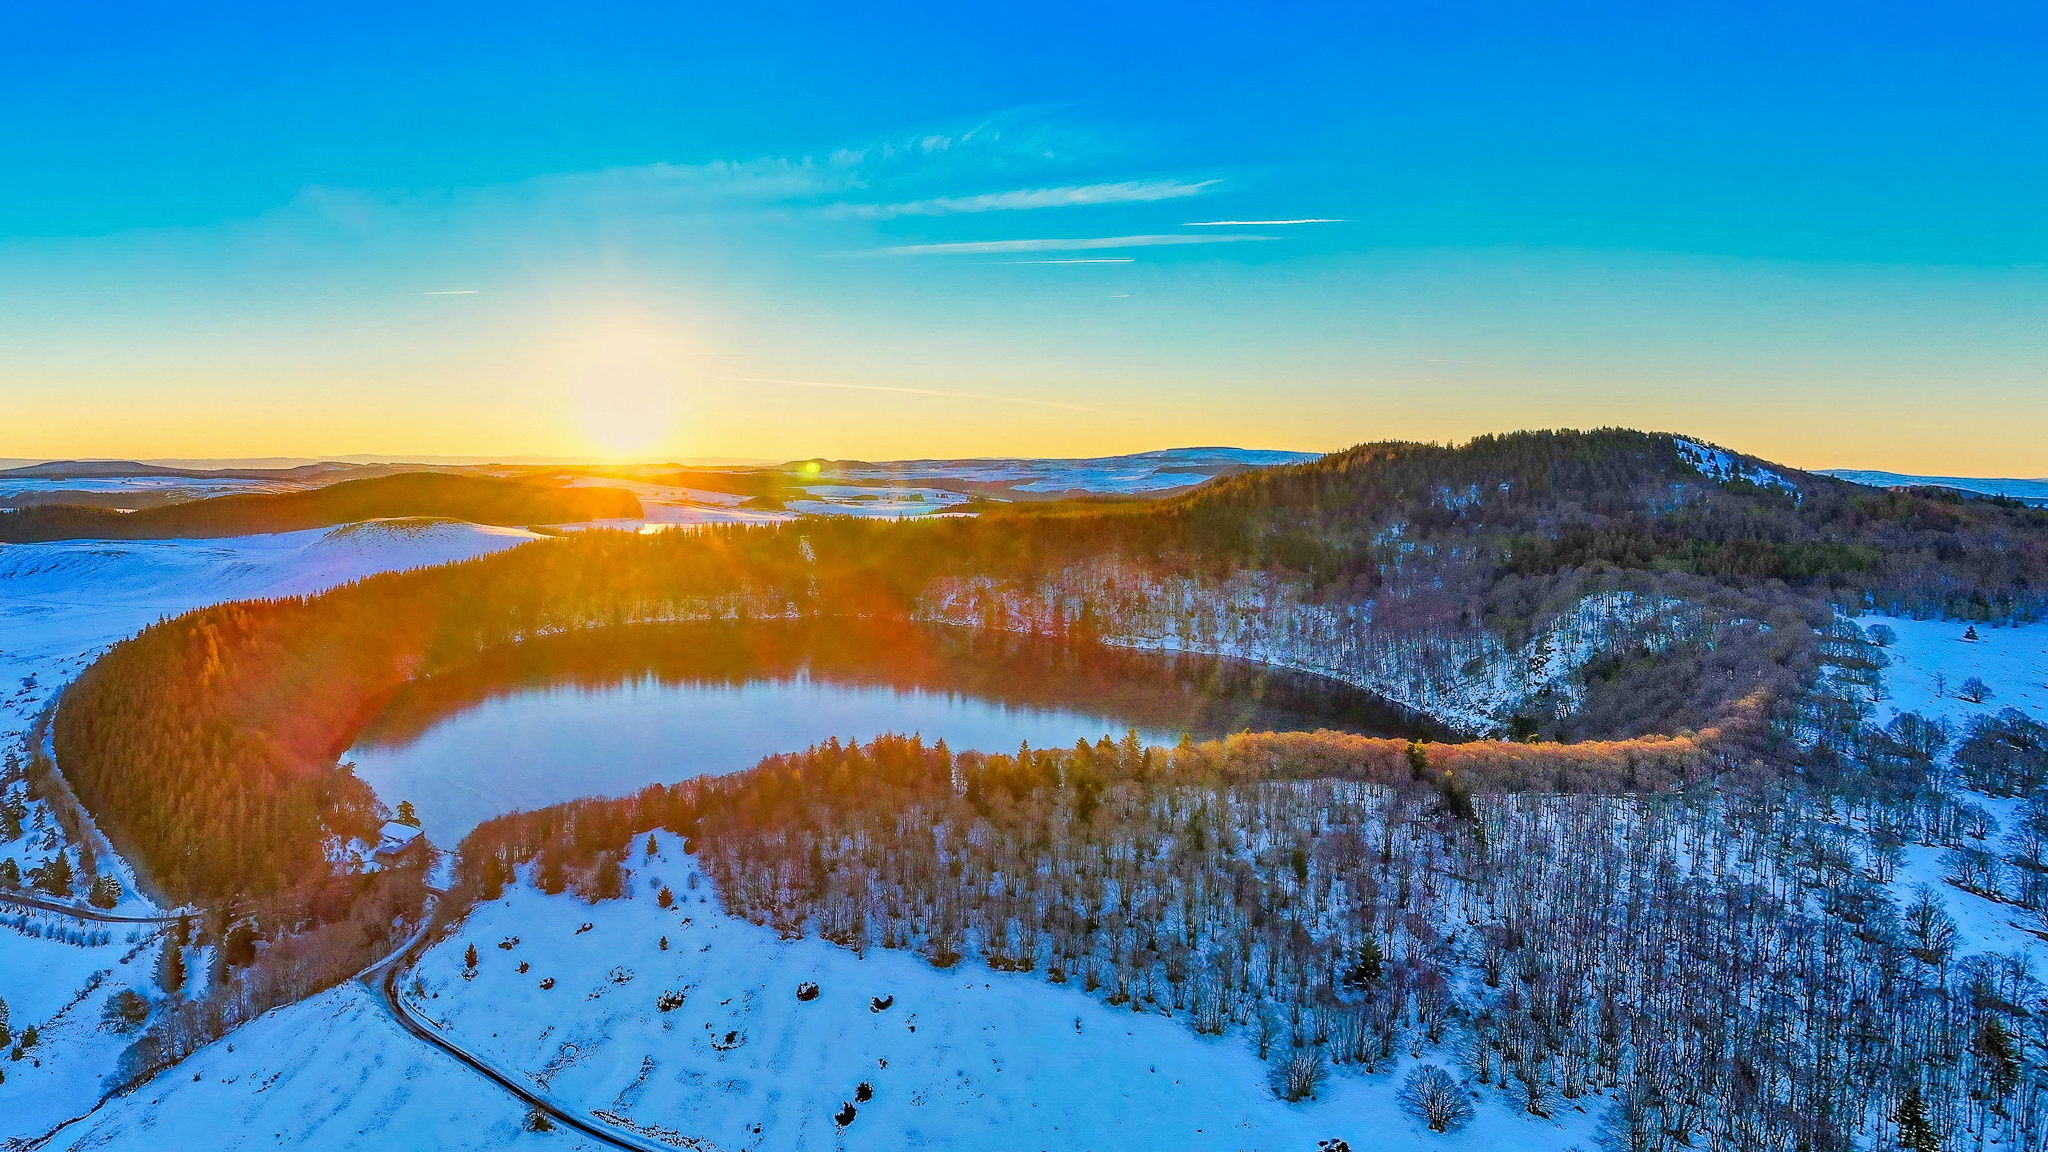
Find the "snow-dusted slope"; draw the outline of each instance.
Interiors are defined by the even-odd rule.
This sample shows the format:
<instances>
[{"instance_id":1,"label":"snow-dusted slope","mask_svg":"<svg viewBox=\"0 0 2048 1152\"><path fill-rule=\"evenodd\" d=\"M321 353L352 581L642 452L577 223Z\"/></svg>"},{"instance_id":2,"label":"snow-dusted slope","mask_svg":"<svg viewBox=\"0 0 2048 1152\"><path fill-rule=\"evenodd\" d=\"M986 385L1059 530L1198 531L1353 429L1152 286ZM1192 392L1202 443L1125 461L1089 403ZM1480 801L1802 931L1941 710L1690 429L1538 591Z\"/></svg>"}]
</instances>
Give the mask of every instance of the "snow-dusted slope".
<instances>
[{"instance_id":1,"label":"snow-dusted slope","mask_svg":"<svg viewBox=\"0 0 2048 1152\"><path fill-rule=\"evenodd\" d=\"M2048 478L2021 479L2017 478L1982 478L1904 474L1884 471L1851 469L1822 469L1821 473L1854 483L1876 487L1921 486L1937 486L1990 495L2011 497L2039 506L2048 506Z\"/></svg>"},{"instance_id":2,"label":"snow-dusted slope","mask_svg":"<svg viewBox=\"0 0 2048 1152\"><path fill-rule=\"evenodd\" d=\"M599 1152L604 1146L561 1130L539 1133L525 1131L526 1107L451 1058L407 1035L363 985L349 983L301 1003L270 1013L197 1053L153 1082L61 1131L47 1149L132 1149L144 1152L291 1148L453 1152L487 1149Z\"/></svg>"},{"instance_id":3,"label":"snow-dusted slope","mask_svg":"<svg viewBox=\"0 0 2048 1152\"><path fill-rule=\"evenodd\" d=\"M594 905L516 885L423 957L404 993L453 1042L580 1111L677 1146L725 1149L1203 1149L1307 1152L1333 1136L1360 1150L1588 1147L1594 1114L1566 1108L1557 1123L1512 1114L1490 1097L1469 1129L1449 1137L1428 1132L1396 1108L1393 1095L1412 1058L1375 1077L1339 1073L1319 1100L1292 1106L1266 1088L1266 1069L1243 1034L1201 1039L1180 1020L1110 1008L1080 991L967 963L945 972L902 952L855 953L818 940L782 941L772 931L724 915L674 836L660 835L657 859L635 859L634 898ZM197 1132L209 1113L257 1130L267 1148L276 1130L305 1133L285 1146L311 1148L464 1146L427 1139L393 1144L400 1120L433 1137L454 1128L469 1099L372 1026L349 992L283 1010L236 1035L233 1055L218 1043L137 1098L115 1102L67 1147L141 1150L174 1131ZM363 1074L369 1096L395 1099L393 1065L415 1067L419 1082L379 1128L357 1135L351 1127L368 1110L302 1067L309 1049L332 1050ZM664 912L652 895L665 881L680 897ZM473 944L481 963L466 976L463 952ZM499 1124L497 1138L509 1147L522 1137ZM662 1011L663 993L681 993L681 1003ZM808 1002L796 996L806 982L820 989ZM850 1123L835 1120L852 1103Z\"/></svg>"}]
</instances>

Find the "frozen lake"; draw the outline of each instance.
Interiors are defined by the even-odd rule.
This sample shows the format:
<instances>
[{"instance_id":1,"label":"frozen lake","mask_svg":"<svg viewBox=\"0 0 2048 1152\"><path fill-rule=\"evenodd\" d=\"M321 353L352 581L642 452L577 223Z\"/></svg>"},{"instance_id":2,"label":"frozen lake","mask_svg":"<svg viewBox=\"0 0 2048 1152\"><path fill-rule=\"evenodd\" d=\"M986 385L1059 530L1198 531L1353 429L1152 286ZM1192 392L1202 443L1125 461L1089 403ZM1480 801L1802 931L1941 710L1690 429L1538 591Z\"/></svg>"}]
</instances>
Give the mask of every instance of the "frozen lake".
<instances>
[{"instance_id":1,"label":"frozen lake","mask_svg":"<svg viewBox=\"0 0 2048 1152\"><path fill-rule=\"evenodd\" d=\"M915 733L959 751L1015 752L1021 742L1044 748L1136 731L1148 743L1173 744L1185 732L1203 738L1246 728L1393 731L1398 724L1371 697L1323 681L1205 658L1072 648L1014 637L982 638L949 630L853 631L756 624L641 628L532 642L491 654L471 667L417 681L393 699L343 756L390 807L411 800L433 842L451 847L478 822L501 813L751 767L768 754L796 751L829 738L866 742L883 733Z\"/></svg>"}]
</instances>

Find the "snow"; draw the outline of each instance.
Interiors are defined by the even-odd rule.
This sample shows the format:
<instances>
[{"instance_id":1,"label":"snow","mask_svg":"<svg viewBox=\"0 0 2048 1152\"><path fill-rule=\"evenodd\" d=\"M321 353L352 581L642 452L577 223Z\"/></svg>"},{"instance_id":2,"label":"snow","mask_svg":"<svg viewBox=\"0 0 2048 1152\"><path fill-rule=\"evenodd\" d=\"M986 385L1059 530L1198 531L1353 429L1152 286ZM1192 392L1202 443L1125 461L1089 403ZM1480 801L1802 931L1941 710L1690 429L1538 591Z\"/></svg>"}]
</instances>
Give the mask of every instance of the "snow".
<instances>
[{"instance_id":1,"label":"snow","mask_svg":"<svg viewBox=\"0 0 2048 1152\"><path fill-rule=\"evenodd\" d=\"M1899 712L1914 711L1930 719L1947 719L1960 736L1974 716L1993 715L2005 708L2017 708L2037 721L2048 722L2048 622L2010 628L1976 624L1977 641L1964 640L1967 623L1870 615L1857 618L1867 633L1873 625L1884 624L1897 632L1898 640L1883 650L1891 663L1884 673L1887 696L1879 702L1878 723L1886 723ZM1974 675L1993 689L1993 696L1979 705L1953 695L1960 684ZM1945 691L1938 691L1937 677L1945 678Z\"/></svg>"},{"instance_id":2,"label":"snow","mask_svg":"<svg viewBox=\"0 0 2048 1152\"><path fill-rule=\"evenodd\" d=\"M280 486L274 483L241 478L198 478L173 476L80 477L0 477L0 500L32 493L66 492L107 493L147 493L153 496L167 495L180 499L192 499L255 490L271 490Z\"/></svg>"},{"instance_id":3,"label":"snow","mask_svg":"<svg viewBox=\"0 0 2048 1152\"><path fill-rule=\"evenodd\" d=\"M1724 483L1737 479L1762 487L1774 487L1795 494L1799 491L1796 485L1775 471L1746 461L1724 450L1684 438L1676 438L1676 444L1680 453L1692 467L1707 477Z\"/></svg>"},{"instance_id":4,"label":"snow","mask_svg":"<svg viewBox=\"0 0 2048 1152\"><path fill-rule=\"evenodd\" d=\"M2011 497L2038 506L2048 506L2048 477L2031 479L1911 475L1884 471L1848 469L1822 469L1821 474L1871 487L1937 486L1984 494Z\"/></svg>"},{"instance_id":5,"label":"snow","mask_svg":"<svg viewBox=\"0 0 2048 1152\"><path fill-rule=\"evenodd\" d=\"M1335 1136L1362 1150L1589 1147L1599 1099L1557 1123L1515 1114L1489 1093L1470 1128L1449 1136L1429 1133L1396 1108L1393 1097L1413 1058L1375 1076L1336 1072L1319 1100L1286 1105L1266 1089L1265 1067L1244 1035L1199 1038L1181 1020L1111 1008L1076 989L966 964L944 972L901 952L856 953L815 939L792 941L722 913L675 837L661 834L656 860L635 859L634 899L591 905L516 884L425 955L403 987L418 1010L456 1044L521 1079L565 1107L649 1134L674 1133L723 1149L1073 1148L1302 1150ZM66 1147L134 1148L209 1132L207 1117L250 1140L314 1149L383 1145L401 1131L413 1147L519 1147L508 1104L493 1111L475 1098L480 1077L451 1083L439 1058L399 1035L353 987L275 1013L198 1055L133 1098L114 1101ZM843 1130L833 1119L865 1081L874 1093ZM321 1077L308 1068L314 1054L352 1075ZM651 895L665 881L680 899L663 912ZM663 992L683 992L683 1004L665 1013L656 1005ZM474 944L481 961L466 977L463 952ZM805 981L821 989L809 1003L795 997Z\"/></svg>"},{"instance_id":6,"label":"snow","mask_svg":"<svg viewBox=\"0 0 2048 1152\"><path fill-rule=\"evenodd\" d=\"M46 935L36 939L15 925L23 912L0 905L0 995L6 1002L15 1042L29 1024L37 1028L40 1042L20 1060L0 1062L5 1081L0 1088L0 1134L36 1133L90 1108L100 1095L99 1080L112 1067L126 1039L100 1029L105 997L130 984L148 984L154 958L153 947L137 952L127 938L134 926L92 926L112 935L109 943L84 947L51 937L54 930L77 932L81 926L66 919L26 914Z\"/></svg>"},{"instance_id":7,"label":"snow","mask_svg":"<svg viewBox=\"0 0 2048 1152\"><path fill-rule=\"evenodd\" d=\"M544 1149L550 1152L594 1152L604 1147L566 1130L523 1132L526 1106L466 1067L405 1033L364 986L351 982L301 1003L273 1011L190 1057L128 1097L118 1097L90 1117L64 1129L46 1148L164 1151L168 1149L240 1149L245 1148L497 1150Z\"/></svg>"}]
</instances>

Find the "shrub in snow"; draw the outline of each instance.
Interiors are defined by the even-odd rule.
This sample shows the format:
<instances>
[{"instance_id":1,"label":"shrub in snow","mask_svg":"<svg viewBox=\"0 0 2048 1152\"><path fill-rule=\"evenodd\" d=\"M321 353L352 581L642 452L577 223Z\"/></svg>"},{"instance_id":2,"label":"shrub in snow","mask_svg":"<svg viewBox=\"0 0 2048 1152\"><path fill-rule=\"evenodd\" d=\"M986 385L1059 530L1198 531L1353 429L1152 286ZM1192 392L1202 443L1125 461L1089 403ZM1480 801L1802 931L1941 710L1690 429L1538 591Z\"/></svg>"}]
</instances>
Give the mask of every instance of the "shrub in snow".
<instances>
[{"instance_id":1,"label":"shrub in snow","mask_svg":"<svg viewBox=\"0 0 2048 1152\"><path fill-rule=\"evenodd\" d=\"M1472 1119L1474 1110L1467 1094L1452 1075L1435 1064L1425 1064L1413 1069L1405 1080L1397 1098L1402 1107L1412 1116L1426 1124L1432 1131L1445 1132L1456 1130Z\"/></svg>"},{"instance_id":2,"label":"shrub in snow","mask_svg":"<svg viewBox=\"0 0 2048 1152\"><path fill-rule=\"evenodd\" d=\"M529 1107L524 1126L528 1132L545 1132L553 1130L554 1124L546 1112L537 1105L533 1105Z\"/></svg>"},{"instance_id":3,"label":"shrub in snow","mask_svg":"<svg viewBox=\"0 0 2048 1152\"><path fill-rule=\"evenodd\" d=\"M615 966L608 974L608 981L615 985L622 985L631 981L636 976L632 969L622 966Z\"/></svg>"},{"instance_id":4,"label":"shrub in snow","mask_svg":"<svg viewBox=\"0 0 2048 1152\"><path fill-rule=\"evenodd\" d=\"M521 961L516 969L519 974L526 974L529 970L530 966L528 962Z\"/></svg>"},{"instance_id":5,"label":"shrub in snow","mask_svg":"<svg viewBox=\"0 0 2048 1152\"><path fill-rule=\"evenodd\" d=\"M539 985L542 990L551 990L556 984L554 977L543 978Z\"/></svg>"},{"instance_id":6,"label":"shrub in snow","mask_svg":"<svg viewBox=\"0 0 2048 1152\"><path fill-rule=\"evenodd\" d=\"M870 1005L871 1011L878 1013L887 1009L893 1005L894 1001L893 994L885 996L872 997Z\"/></svg>"},{"instance_id":7,"label":"shrub in snow","mask_svg":"<svg viewBox=\"0 0 2048 1152\"><path fill-rule=\"evenodd\" d=\"M658 945L660 950L665 951L669 950L670 945L667 936L663 935L659 938Z\"/></svg>"},{"instance_id":8,"label":"shrub in snow","mask_svg":"<svg viewBox=\"0 0 2048 1152\"><path fill-rule=\"evenodd\" d=\"M850 1124L858 1113L853 1103L843 1102L841 1110L834 1115L836 1126L844 1127Z\"/></svg>"},{"instance_id":9,"label":"shrub in snow","mask_svg":"<svg viewBox=\"0 0 2048 1152\"><path fill-rule=\"evenodd\" d=\"M807 981L799 984L796 993L796 997L799 1001L808 1002L816 999L820 993L820 988L816 983Z\"/></svg>"},{"instance_id":10,"label":"shrub in snow","mask_svg":"<svg viewBox=\"0 0 2048 1152\"><path fill-rule=\"evenodd\" d=\"M150 1003L132 988L120 990L109 998L103 1013L103 1024L112 1031L121 1032L131 1031L146 1022L150 1011Z\"/></svg>"},{"instance_id":11,"label":"shrub in snow","mask_svg":"<svg viewBox=\"0 0 2048 1152\"><path fill-rule=\"evenodd\" d=\"M686 998L685 992L678 990L668 990L661 993L657 999L657 1007L659 1011L665 1012L671 1011L684 1005Z\"/></svg>"},{"instance_id":12,"label":"shrub in snow","mask_svg":"<svg viewBox=\"0 0 2048 1152\"><path fill-rule=\"evenodd\" d=\"M857 1086L855 1097L856 1103L865 1103L871 1100L873 1096L873 1085L869 1082L863 1081Z\"/></svg>"},{"instance_id":13,"label":"shrub in snow","mask_svg":"<svg viewBox=\"0 0 2048 1152\"><path fill-rule=\"evenodd\" d=\"M1328 1061L1320 1047L1298 1047L1281 1051L1270 1072L1273 1091L1282 1099L1292 1102L1313 1097L1328 1076Z\"/></svg>"},{"instance_id":14,"label":"shrub in snow","mask_svg":"<svg viewBox=\"0 0 2048 1152\"><path fill-rule=\"evenodd\" d=\"M516 936L511 936L500 941L497 946L502 950L510 950L515 947L521 942L521 938Z\"/></svg>"},{"instance_id":15,"label":"shrub in snow","mask_svg":"<svg viewBox=\"0 0 2048 1152\"><path fill-rule=\"evenodd\" d=\"M594 928L594 924L590 922L582 922L572 935L579 935L590 931Z\"/></svg>"},{"instance_id":16,"label":"shrub in snow","mask_svg":"<svg viewBox=\"0 0 2048 1152\"><path fill-rule=\"evenodd\" d=\"M716 1050L722 1052L734 1050L746 1043L744 1034L736 1030L729 1030L720 1036L714 1037L712 1047Z\"/></svg>"}]
</instances>

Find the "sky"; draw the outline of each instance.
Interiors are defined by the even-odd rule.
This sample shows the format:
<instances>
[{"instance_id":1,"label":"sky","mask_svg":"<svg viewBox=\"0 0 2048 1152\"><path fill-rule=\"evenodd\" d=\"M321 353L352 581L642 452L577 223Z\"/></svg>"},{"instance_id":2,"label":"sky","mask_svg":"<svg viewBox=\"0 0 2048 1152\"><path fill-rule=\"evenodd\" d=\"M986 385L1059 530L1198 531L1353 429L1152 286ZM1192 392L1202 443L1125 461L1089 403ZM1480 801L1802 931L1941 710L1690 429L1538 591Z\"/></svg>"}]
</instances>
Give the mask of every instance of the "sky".
<instances>
[{"instance_id":1,"label":"sky","mask_svg":"<svg viewBox=\"0 0 2048 1152\"><path fill-rule=\"evenodd\" d=\"M0 457L206 457L352 454L757 458L1090 455L1201 443L1320 451L1381 439L1455 440L1510 428L1622 425L1688 433L1789 464L1967 475L2048 476L2048 10L2037 4L1064 4L383 4L125 4L21 6L0 38Z\"/></svg>"}]
</instances>

